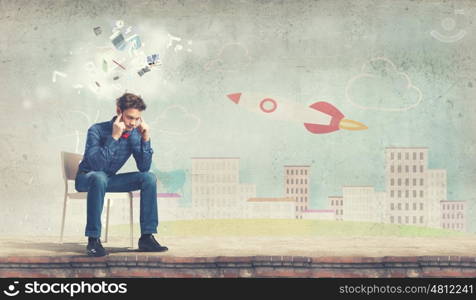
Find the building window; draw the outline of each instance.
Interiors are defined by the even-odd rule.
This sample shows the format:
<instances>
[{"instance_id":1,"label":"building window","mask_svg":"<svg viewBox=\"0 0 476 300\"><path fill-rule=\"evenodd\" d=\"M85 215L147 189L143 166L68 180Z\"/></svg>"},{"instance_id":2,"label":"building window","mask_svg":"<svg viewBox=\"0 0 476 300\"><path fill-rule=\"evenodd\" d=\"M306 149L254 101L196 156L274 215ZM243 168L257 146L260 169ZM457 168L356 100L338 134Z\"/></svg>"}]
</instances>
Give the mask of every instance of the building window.
<instances>
[{"instance_id":1,"label":"building window","mask_svg":"<svg viewBox=\"0 0 476 300\"><path fill-rule=\"evenodd\" d=\"M289 179L286 179L286 183L289 184Z\"/></svg>"},{"instance_id":2,"label":"building window","mask_svg":"<svg viewBox=\"0 0 476 300\"><path fill-rule=\"evenodd\" d=\"M420 197L422 198L424 194L423 191L424 190L420 190Z\"/></svg>"},{"instance_id":3,"label":"building window","mask_svg":"<svg viewBox=\"0 0 476 300\"><path fill-rule=\"evenodd\" d=\"M398 181L398 186L401 186L401 178L398 178L397 183Z\"/></svg>"},{"instance_id":4,"label":"building window","mask_svg":"<svg viewBox=\"0 0 476 300\"><path fill-rule=\"evenodd\" d=\"M423 160L424 155L423 152L420 152L420 160Z\"/></svg>"},{"instance_id":5,"label":"building window","mask_svg":"<svg viewBox=\"0 0 476 300\"><path fill-rule=\"evenodd\" d=\"M394 216L391 216L390 219L390 220L393 225L394 221Z\"/></svg>"},{"instance_id":6,"label":"building window","mask_svg":"<svg viewBox=\"0 0 476 300\"><path fill-rule=\"evenodd\" d=\"M416 182L417 182L415 177L414 179L413 177L413 185L416 186Z\"/></svg>"},{"instance_id":7,"label":"building window","mask_svg":"<svg viewBox=\"0 0 476 300\"><path fill-rule=\"evenodd\" d=\"M409 210L409 204L407 203L405 203L405 210Z\"/></svg>"},{"instance_id":8,"label":"building window","mask_svg":"<svg viewBox=\"0 0 476 300\"><path fill-rule=\"evenodd\" d=\"M286 193L289 194L289 188L286 188Z\"/></svg>"},{"instance_id":9,"label":"building window","mask_svg":"<svg viewBox=\"0 0 476 300\"><path fill-rule=\"evenodd\" d=\"M394 168L393 164L390 168L392 174L393 172L394 174Z\"/></svg>"},{"instance_id":10,"label":"building window","mask_svg":"<svg viewBox=\"0 0 476 300\"><path fill-rule=\"evenodd\" d=\"M398 193L398 198L401 198L401 192L399 189L397 193Z\"/></svg>"},{"instance_id":11,"label":"building window","mask_svg":"<svg viewBox=\"0 0 476 300\"><path fill-rule=\"evenodd\" d=\"M401 167L402 166L398 165L397 170L398 173L401 173Z\"/></svg>"},{"instance_id":12,"label":"building window","mask_svg":"<svg viewBox=\"0 0 476 300\"><path fill-rule=\"evenodd\" d=\"M394 190L391 190L390 193L390 197L392 197L393 199L394 195Z\"/></svg>"},{"instance_id":13,"label":"building window","mask_svg":"<svg viewBox=\"0 0 476 300\"><path fill-rule=\"evenodd\" d=\"M421 217L420 215L420 224L423 224L423 220L424 220L422 215Z\"/></svg>"},{"instance_id":14,"label":"building window","mask_svg":"<svg viewBox=\"0 0 476 300\"><path fill-rule=\"evenodd\" d=\"M405 216L405 224L409 224L409 217L407 216Z\"/></svg>"},{"instance_id":15,"label":"building window","mask_svg":"<svg viewBox=\"0 0 476 300\"><path fill-rule=\"evenodd\" d=\"M390 183L391 186L394 186L394 180L395 179L391 178Z\"/></svg>"},{"instance_id":16,"label":"building window","mask_svg":"<svg viewBox=\"0 0 476 300\"><path fill-rule=\"evenodd\" d=\"M415 203L413 203L413 210L416 210L417 208L417 204Z\"/></svg>"},{"instance_id":17,"label":"building window","mask_svg":"<svg viewBox=\"0 0 476 300\"><path fill-rule=\"evenodd\" d=\"M331 200L331 206L334 206L334 200Z\"/></svg>"},{"instance_id":18,"label":"building window","mask_svg":"<svg viewBox=\"0 0 476 300\"><path fill-rule=\"evenodd\" d=\"M401 158L401 153L396 154L398 155L398 160L402 159Z\"/></svg>"},{"instance_id":19,"label":"building window","mask_svg":"<svg viewBox=\"0 0 476 300\"><path fill-rule=\"evenodd\" d=\"M413 172L416 173L417 172L417 168L416 165L413 165Z\"/></svg>"},{"instance_id":20,"label":"building window","mask_svg":"<svg viewBox=\"0 0 476 300\"><path fill-rule=\"evenodd\" d=\"M392 161L394 158L394 154L392 151L390 154L391 158Z\"/></svg>"},{"instance_id":21,"label":"building window","mask_svg":"<svg viewBox=\"0 0 476 300\"><path fill-rule=\"evenodd\" d=\"M398 210L401 210L401 203L398 203Z\"/></svg>"},{"instance_id":22,"label":"building window","mask_svg":"<svg viewBox=\"0 0 476 300\"><path fill-rule=\"evenodd\" d=\"M407 177L405 180L405 186L408 186L409 184L409 180Z\"/></svg>"},{"instance_id":23,"label":"building window","mask_svg":"<svg viewBox=\"0 0 476 300\"><path fill-rule=\"evenodd\" d=\"M420 172L423 172L423 165L420 165Z\"/></svg>"},{"instance_id":24,"label":"building window","mask_svg":"<svg viewBox=\"0 0 476 300\"><path fill-rule=\"evenodd\" d=\"M394 203L391 203L391 210L394 210Z\"/></svg>"},{"instance_id":25,"label":"building window","mask_svg":"<svg viewBox=\"0 0 476 300\"><path fill-rule=\"evenodd\" d=\"M416 197L417 193L416 195L416 190L413 190L413 198L417 198Z\"/></svg>"},{"instance_id":26,"label":"building window","mask_svg":"<svg viewBox=\"0 0 476 300\"><path fill-rule=\"evenodd\" d=\"M401 216L398 216L398 224L401 224Z\"/></svg>"},{"instance_id":27,"label":"building window","mask_svg":"<svg viewBox=\"0 0 476 300\"><path fill-rule=\"evenodd\" d=\"M423 210L423 203L420 203L420 210Z\"/></svg>"},{"instance_id":28,"label":"building window","mask_svg":"<svg viewBox=\"0 0 476 300\"><path fill-rule=\"evenodd\" d=\"M409 166L407 165L405 165L405 172L408 173L409 171Z\"/></svg>"},{"instance_id":29,"label":"building window","mask_svg":"<svg viewBox=\"0 0 476 300\"><path fill-rule=\"evenodd\" d=\"M405 153L405 159L407 159L408 161L409 157L409 153L407 153L409 152Z\"/></svg>"},{"instance_id":30,"label":"building window","mask_svg":"<svg viewBox=\"0 0 476 300\"><path fill-rule=\"evenodd\" d=\"M413 224L416 224L416 216L413 216Z\"/></svg>"},{"instance_id":31,"label":"building window","mask_svg":"<svg viewBox=\"0 0 476 300\"><path fill-rule=\"evenodd\" d=\"M424 179L422 178L420 178L420 186L423 186L424 182Z\"/></svg>"},{"instance_id":32,"label":"building window","mask_svg":"<svg viewBox=\"0 0 476 300\"><path fill-rule=\"evenodd\" d=\"M408 198L409 196L409 190L405 190L405 197Z\"/></svg>"},{"instance_id":33,"label":"building window","mask_svg":"<svg viewBox=\"0 0 476 300\"><path fill-rule=\"evenodd\" d=\"M416 156L417 156L415 151L414 153L413 151L413 160L416 160Z\"/></svg>"}]
</instances>

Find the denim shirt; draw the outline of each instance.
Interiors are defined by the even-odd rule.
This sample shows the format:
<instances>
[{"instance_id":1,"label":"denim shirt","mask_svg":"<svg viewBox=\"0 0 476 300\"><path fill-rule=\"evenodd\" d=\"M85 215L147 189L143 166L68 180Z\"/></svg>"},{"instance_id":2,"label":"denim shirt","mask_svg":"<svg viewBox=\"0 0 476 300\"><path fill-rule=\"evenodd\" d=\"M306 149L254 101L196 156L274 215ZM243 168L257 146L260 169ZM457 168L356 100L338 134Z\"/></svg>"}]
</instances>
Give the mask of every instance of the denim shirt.
<instances>
[{"instance_id":1,"label":"denim shirt","mask_svg":"<svg viewBox=\"0 0 476 300\"><path fill-rule=\"evenodd\" d=\"M109 176L114 175L126 162L132 154L136 162L137 167L140 172L145 172L149 171L151 164L153 151L150 140L146 142L142 140L142 136L136 127L134 128L127 139L122 137L116 141L112 136L113 123L117 117L115 116L110 121L93 124L88 130L84 156L79 166L78 172L103 171Z\"/></svg>"}]
</instances>

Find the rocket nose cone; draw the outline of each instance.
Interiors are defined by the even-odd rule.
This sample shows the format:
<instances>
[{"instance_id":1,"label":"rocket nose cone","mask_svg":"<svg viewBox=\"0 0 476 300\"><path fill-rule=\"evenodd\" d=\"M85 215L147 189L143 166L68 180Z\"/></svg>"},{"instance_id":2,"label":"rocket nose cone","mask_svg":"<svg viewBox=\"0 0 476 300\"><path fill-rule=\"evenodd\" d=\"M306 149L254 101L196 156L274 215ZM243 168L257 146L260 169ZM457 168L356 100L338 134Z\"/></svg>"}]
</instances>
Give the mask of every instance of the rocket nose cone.
<instances>
[{"instance_id":1,"label":"rocket nose cone","mask_svg":"<svg viewBox=\"0 0 476 300\"><path fill-rule=\"evenodd\" d=\"M232 101L237 104L239 103L241 95L241 93L236 93L232 94L228 94L227 97Z\"/></svg>"}]
</instances>

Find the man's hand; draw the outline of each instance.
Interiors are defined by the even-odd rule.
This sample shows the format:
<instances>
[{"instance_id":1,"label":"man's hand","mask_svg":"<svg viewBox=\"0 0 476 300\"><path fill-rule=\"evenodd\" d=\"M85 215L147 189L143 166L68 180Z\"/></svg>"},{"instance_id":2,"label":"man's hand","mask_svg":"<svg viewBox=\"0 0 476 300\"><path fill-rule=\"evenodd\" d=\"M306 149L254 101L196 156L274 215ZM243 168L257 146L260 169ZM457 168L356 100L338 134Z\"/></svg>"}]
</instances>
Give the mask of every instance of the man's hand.
<instances>
[{"instance_id":1,"label":"man's hand","mask_svg":"<svg viewBox=\"0 0 476 300\"><path fill-rule=\"evenodd\" d=\"M122 113L118 115L117 115L116 119L113 124L112 137L117 140L121 137L122 133L124 132L126 128L125 124L122 120Z\"/></svg>"},{"instance_id":2,"label":"man's hand","mask_svg":"<svg viewBox=\"0 0 476 300\"><path fill-rule=\"evenodd\" d=\"M145 122L143 118L141 116L140 121L140 123L137 128L141 134L142 136L143 141L147 142L148 140L149 142L150 136L149 125L146 123Z\"/></svg>"}]
</instances>

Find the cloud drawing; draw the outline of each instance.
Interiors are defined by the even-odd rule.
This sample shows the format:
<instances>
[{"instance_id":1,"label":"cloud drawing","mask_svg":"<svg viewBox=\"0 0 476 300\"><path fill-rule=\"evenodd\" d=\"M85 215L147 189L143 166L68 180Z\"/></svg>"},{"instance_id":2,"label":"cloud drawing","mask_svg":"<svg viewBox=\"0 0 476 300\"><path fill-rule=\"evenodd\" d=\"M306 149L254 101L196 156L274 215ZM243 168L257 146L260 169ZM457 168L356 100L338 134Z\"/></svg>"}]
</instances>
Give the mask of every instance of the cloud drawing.
<instances>
[{"instance_id":1,"label":"cloud drawing","mask_svg":"<svg viewBox=\"0 0 476 300\"><path fill-rule=\"evenodd\" d=\"M394 63L388 59L383 57L379 57L370 60L362 66L361 73L351 78L347 84L345 93L347 100L353 105L359 108L368 110L391 111L404 111L412 109L419 105L422 100L422 93L419 88L413 85L410 78L406 73L398 71Z\"/></svg>"}]
</instances>

